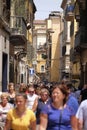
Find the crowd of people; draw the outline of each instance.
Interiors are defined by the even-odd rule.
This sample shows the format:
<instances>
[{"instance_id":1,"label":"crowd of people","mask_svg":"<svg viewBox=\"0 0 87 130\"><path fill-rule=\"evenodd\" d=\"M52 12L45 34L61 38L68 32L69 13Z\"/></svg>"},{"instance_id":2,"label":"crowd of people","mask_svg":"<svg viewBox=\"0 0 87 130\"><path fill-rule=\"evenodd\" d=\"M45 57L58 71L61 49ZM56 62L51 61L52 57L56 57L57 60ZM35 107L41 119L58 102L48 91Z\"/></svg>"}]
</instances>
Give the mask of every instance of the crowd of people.
<instances>
[{"instance_id":1,"label":"crowd of people","mask_svg":"<svg viewBox=\"0 0 87 130\"><path fill-rule=\"evenodd\" d=\"M62 82L58 83L54 83L49 86L42 84L37 85L31 84L26 86L24 83L21 83L18 87L16 92L14 83L9 83L8 86L8 91L6 92L2 92L0 95L0 122L4 122L3 129L6 130L87 130L87 104L87 85L85 84L83 88L79 91L79 94L78 98L77 99L76 93L78 94L77 92L74 92L72 88L73 88L72 83L70 82ZM2 128L1 125L0 128Z\"/></svg>"}]
</instances>

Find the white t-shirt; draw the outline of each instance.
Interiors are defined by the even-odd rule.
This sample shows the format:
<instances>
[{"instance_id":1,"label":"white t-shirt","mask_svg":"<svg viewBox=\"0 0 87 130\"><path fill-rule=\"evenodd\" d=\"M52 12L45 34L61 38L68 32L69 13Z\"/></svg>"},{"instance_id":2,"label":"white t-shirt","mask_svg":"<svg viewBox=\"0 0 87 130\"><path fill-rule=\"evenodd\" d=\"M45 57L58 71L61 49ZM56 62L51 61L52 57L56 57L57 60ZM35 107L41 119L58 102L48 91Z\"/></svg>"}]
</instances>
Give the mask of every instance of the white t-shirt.
<instances>
[{"instance_id":1,"label":"white t-shirt","mask_svg":"<svg viewBox=\"0 0 87 130\"><path fill-rule=\"evenodd\" d=\"M28 94L27 96L28 100L27 107L30 109L32 109L32 107L36 98L38 98L38 95L34 94L32 95Z\"/></svg>"},{"instance_id":2,"label":"white t-shirt","mask_svg":"<svg viewBox=\"0 0 87 130\"><path fill-rule=\"evenodd\" d=\"M2 107L1 103L0 106L0 122L5 122L7 114L8 111L13 108L13 105L9 103L7 103L5 107Z\"/></svg>"},{"instance_id":3,"label":"white t-shirt","mask_svg":"<svg viewBox=\"0 0 87 130\"><path fill-rule=\"evenodd\" d=\"M83 122L83 130L87 130L87 100L83 100L85 101L82 101L80 105L76 114L76 116L79 120Z\"/></svg>"}]
</instances>

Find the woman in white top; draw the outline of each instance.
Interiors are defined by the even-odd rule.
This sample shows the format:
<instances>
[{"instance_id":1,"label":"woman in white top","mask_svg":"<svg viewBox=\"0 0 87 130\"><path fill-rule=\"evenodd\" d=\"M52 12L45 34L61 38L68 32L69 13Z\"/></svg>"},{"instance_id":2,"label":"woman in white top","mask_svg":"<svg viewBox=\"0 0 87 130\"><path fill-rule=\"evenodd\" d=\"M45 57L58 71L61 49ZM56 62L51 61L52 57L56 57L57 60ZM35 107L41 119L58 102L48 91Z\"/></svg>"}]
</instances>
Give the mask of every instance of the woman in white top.
<instances>
[{"instance_id":1,"label":"woman in white top","mask_svg":"<svg viewBox=\"0 0 87 130\"><path fill-rule=\"evenodd\" d=\"M6 93L2 93L1 96L0 110L0 122L5 122L7 114L8 111L13 108L13 105L8 102L8 97L10 96Z\"/></svg>"}]
</instances>

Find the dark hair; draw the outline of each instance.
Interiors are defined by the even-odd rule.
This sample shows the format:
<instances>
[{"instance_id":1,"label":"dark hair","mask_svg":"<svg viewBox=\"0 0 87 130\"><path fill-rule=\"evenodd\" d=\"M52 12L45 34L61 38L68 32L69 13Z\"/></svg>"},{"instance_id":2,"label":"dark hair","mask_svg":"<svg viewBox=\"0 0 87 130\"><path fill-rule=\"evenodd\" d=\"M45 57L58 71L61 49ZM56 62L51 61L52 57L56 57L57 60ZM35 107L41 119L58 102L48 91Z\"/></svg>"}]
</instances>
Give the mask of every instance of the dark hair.
<instances>
[{"instance_id":1,"label":"dark hair","mask_svg":"<svg viewBox=\"0 0 87 130\"><path fill-rule=\"evenodd\" d=\"M10 82L8 85L8 91L10 91L10 88L12 85L15 91L15 87L13 82Z\"/></svg>"},{"instance_id":2,"label":"dark hair","mask_svg":"<svg viewBox=\"0 0 87 130\"><path fill-rule=\"evenodd\" d=\"M63 99L63 104L65 104L67 100L68 96L68 92L65 86L64 85L59 83L60 84L55 84L52 89L52 92L57 88L61 89L60 90L65 96L64 101Z\"/></svg>"},{"instance_id":3,"label":"dark hair","mask_svg":"<svg viewBox=\"0 0 87 130\"><path fill-rule=\"evenodd\" d=\"M71 89L72 87L72 83L71 82L67 82L66 85L67 88Z\"/></svg>"},{"instance_id":4,"label":"dark hair","mask_svg":"<svg viewBox=\"0 0 87 130\"><path fill-rule=\"evenodd\" d=\"M26 85L23 83L21 83L19 89L19 93L23 93L26 92Z\"/></svg>"}]
</instances>

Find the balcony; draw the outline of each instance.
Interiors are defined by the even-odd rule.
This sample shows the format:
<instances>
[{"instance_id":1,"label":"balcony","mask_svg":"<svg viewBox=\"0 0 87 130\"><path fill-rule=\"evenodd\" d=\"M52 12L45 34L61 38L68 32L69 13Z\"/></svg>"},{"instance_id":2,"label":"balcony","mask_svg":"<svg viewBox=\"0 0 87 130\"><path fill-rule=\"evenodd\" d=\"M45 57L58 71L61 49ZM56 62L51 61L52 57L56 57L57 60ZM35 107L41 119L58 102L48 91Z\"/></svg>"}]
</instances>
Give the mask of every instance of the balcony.
<instances>
[{"instance_id":1,"label":"balcony","mask_svg":"<svg viewBox=\"0 0 87 130\"><path fill-rule=\"evenodd\" d=\"M10 32L9 22L8 24L1 16L0 19L0 27L5 29L9 34Z\"/></svg>"},{"instance_id":2,"label":"balcony","mask_svg":"<svg viewBox=\"0 0 87 130\"><path fill-rule=\"evenodd\" d=\"M85 10L86 10L86 0L78 0L78 4L80 5L80 9Z\"/></svg>"},{"instance_id":3,"label":"balcony","mask_svg":"<svg viewBox=\"0 0 87 130\"><path fill-rule=\"evenodd\" d=\"M26 41L27 43L27 37L26 39L27 35L27 28L26 23L23 17L13 16L11 16L11 21L10 21L11 23L10 27L11 25L11 33L10 38L10 42L15 46L25 45Z\"/></svg>"},{"instance_id":4,"label":"balcony","mask_svg":"<svg viewBox=\"0 0 87 130\"><path fill-rule=\"evenodd\" d=\"M26 56L26 52L24 51L20 51L15 54L15 59L19 60L24 57Z\"/></svg>"},{"instance_id":5,"label":"balcony","mask_svg":"<svg viewBox=\"0 0 87 130\"><path fill-rule=\"evenodd\" d=\"M64 9L65 6L67 2L67 0L62 0L61 8Z\"/></svg>"},{"instance_id":6,"label":"balcony","mask_svg":"<svg viewBox=\"0 0 87 130\"><path fill-rule=\"evenodd\" d=\"M79 62L80 58L80 55L75 49L71 48L70 51L70 61L74 63Z\"/></svg>"},{"instance_id":7,"label":"balcony","mask_svg":"<svg viewBox=\"0 0 87 130\"><path fill-rule=\"evenodd\" d=\"M67 5L65 13L65 17L66 21L72 21L74 19L74 15L73 11L74 9L74 5Z\"/></svg>"},{"instance_id":8,"label":"balcony","mask_svg":"<svg viewBox=\"0 0 87 130\"><path fill-rule=\"evenodd\" d=\"M79 31L76 33L75 38L75 48L79 48L77 47L83 48L87 48L87 29L84 27L80 27Z\"/></svg>"}]
</instances>

